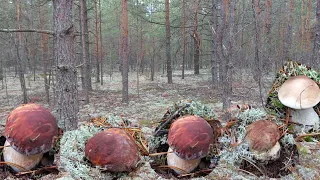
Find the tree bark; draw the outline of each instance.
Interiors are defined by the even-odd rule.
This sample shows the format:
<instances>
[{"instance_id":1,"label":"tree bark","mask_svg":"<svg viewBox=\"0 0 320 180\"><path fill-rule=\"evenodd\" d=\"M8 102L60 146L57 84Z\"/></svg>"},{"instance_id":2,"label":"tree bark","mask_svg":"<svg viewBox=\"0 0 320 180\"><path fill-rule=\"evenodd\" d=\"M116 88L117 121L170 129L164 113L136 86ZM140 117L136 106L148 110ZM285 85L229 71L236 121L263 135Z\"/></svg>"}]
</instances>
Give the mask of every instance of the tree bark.
<instances>
[{"instance_id":1,"label":"tree bark","mask_svg":"<svg viewBox=\"0 0 320 180\"><path fill-rule=\"evenodd\" d=\"M123 103L127 103L129 102L128 89L128 74L129 68L128 64L129 52L129 41L128 22L128 0L122 0L122 6L121 25L121 44L120 53L122 61L122 68L121 66L122 74L122 101Z\"/></svg>"},{"instance_id":2,"label":"tree bark","mask_svg":"<svg viewBox=\"0 0 320 180\"><path fill-rule=\"evenodd\" d=\"M286 60L290 58L290 52L292 45L292 22L293 18L294 4L294 0L290 0L289 12L288 16L287 27L286 39L285 48L285 58Z\"/></svg>"},{"instance_id":3,"label":"tree bark","mask_svg":"<svg viewBox=\"0 0 320 180\"><path fill-rule=\"evenodd\" d=\"M166 60L167 58L166 66L167 72L168 84L172 84L173 83L172 76L171 57L171 49L170 40L171 36L170 29L170 13L169 0L165 0L165 12L166 30Z\"/></svg>"},{"instance_id":4,"label":"tree bark","mask_svg":"<svg viewBox=\"0 0 320 180\"><path fill-rule=\"evenodd\" d=\"M311 60L311 65L314 65L316 68L320 69L320 37L320 0L317 0L316 15L316 20L314 41L313 54L313 58Z\"/></svg>"},{"instance_id":5,"label":"tree bark","mask_svg":"<svg viewBox=\"0 0 320 180\"><path fill-rule=\"evenodd\" d=\"M255 40L254 49L255 54L254 61L254 72L253 76L254 80L258 83L260 95L261 103L263 107L264 103L262 93L262 84L261 79L263 71L262 67L262 63L259 52L260 46L261 48L260 41L260 33L259 29L260 19L260 10L261 12L260 5L260 0L252 0L252 8L254 23Z\"/></svg>"},{"instance_id":6,"label":"tree bark","mask_svg":"<svg viewBox=\"0 0 320 180\"><path fill-rule=\"evenodd\" d=\"M73 0L53 0L54 13L54 31L56 35L54 40L55 40L54 46L55 48L56 70L56 80L55 93L57 101L55 107L58 113L58 120L62 122L63 130L68 131L73 130L77 128L78 120L78 114L77 116L79 110L78 99L76 61L75 57L74 38L75 40L74 28L72 14L73 4Z\"/></svg>"}]
</instances>

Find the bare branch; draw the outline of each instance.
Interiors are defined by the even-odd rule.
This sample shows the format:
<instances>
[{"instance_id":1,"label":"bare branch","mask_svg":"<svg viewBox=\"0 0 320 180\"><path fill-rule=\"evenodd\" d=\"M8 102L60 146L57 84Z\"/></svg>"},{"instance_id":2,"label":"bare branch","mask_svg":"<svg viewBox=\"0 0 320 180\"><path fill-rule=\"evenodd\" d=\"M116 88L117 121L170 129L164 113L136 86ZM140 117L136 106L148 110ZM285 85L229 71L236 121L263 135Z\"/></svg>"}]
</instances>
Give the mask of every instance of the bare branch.
<instances>
[{"instance_id":1,"label":"bare branch","mask_svg":"<svg viewBox=\"0 0 320 180\"><path fill-rule=\"evenodd\" d=\"M8 32L6 33L13 32L30 32L43 33L47 34L52 35L54 36L54 32L53 31L45 30L29 29L0 29L0 32Z\"/></svg>"}]
</instances>

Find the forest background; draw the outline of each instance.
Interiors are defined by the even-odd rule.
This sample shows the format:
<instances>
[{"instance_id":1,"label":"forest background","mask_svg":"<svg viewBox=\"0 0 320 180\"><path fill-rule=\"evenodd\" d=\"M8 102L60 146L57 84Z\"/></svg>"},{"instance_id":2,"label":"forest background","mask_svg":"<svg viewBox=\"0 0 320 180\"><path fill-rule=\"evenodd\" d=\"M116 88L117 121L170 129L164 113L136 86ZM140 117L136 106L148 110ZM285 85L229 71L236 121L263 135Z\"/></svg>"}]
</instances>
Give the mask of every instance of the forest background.
<instances>
[{"instance_id":1,"label":"forest background","mask_svg":"<svg viewBox=\"0 0 320 180\"><path fill-rule=\"evenodd\" d=\"M192 0L188 1L184 0L107 0L87 0L71 1L55 0L51 1L43 0L2 0L0 11L0 79L2 83L1 90L1 116L4 117L8 112L21 103L34 102L45 104L53 111L65 130L76 129L79 119L102 111L116 113L143 121L148 119L155 111L165 113L165 107L182 98L200 99L204 102L214 104L220 102L219 110L231 108L234 100L261 106L265 103L265 97L277 72L284 62L291 60L297 61L318 70L320 66L320 0L285 0L281 1L263 0ZM152 121L157 119L152 116Z\"/></svg>"}]
</instances>

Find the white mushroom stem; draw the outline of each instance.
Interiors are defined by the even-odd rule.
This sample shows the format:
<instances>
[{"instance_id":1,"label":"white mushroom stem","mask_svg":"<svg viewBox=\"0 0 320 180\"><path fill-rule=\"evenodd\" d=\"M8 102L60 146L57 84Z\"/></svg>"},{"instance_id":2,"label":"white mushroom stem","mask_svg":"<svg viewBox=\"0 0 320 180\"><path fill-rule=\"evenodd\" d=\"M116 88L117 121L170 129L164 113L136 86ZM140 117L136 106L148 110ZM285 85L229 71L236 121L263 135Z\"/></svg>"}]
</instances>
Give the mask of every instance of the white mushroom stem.
<instances>
[{"instance_id":1,"label":"white mushroom stem","mask_svg":"<svg viewBox=\"0 0 320 180\"><path fill-rule=\"evenodd\" d=\"M279 142L277 142L272 148L266 151L258 152L259 151L254 151L254 156L257 160L266 161L271 160L275 160L279 158L280 157L280 153L281 147Z\"/></svg>"},{"instance_id":2,"label":"white mushroom stem","mask_svg":"<svg viewBox=\"0 0 320 180\"><path fill-rule=\"evenodd\" d=\"M27 156L18 152L11 147L9 142L7 140L4 145L3 153L4 161L7 162L15 164L13 165L7 164L16 172L27 171L32 169L33 168L39 163L43 156L43 153L32 155ZM14 165L18 165L16 166L15 167ZM18 167L23 167L21 168Z\"/></svg>"},{"instance_id":3,"label":"white mushroom stem","mask_svg":"<svg viewBox=\"0 0 320 180\"><path fill-rule=\"evenodd\" d=\"M306 109L300 109L296 110L292 109L291 111L292 119L291 121L299 124L311 126L318 126L319 124L319 117L317 113L315 112L313 108L308 108Z\"/></svg>"},{"instance_id":4,"label":"white mushroom stem","mask_svg":"<svg viewBox=\"0 0 320 180\"><path fill-rule=\"evenodd\" d=\"M169 147L167 157L167 162L168 166L174 167L176 168L170 168L172 169L178 174L180 175L181 174L189 173L195 169L199 164L201 160L201 158L197 159L190 160L186 160L181 158L174 153L173 154L173 150ZM184 171L182 171L178 170L180 169Z\"/></svg>"}]
</instances>

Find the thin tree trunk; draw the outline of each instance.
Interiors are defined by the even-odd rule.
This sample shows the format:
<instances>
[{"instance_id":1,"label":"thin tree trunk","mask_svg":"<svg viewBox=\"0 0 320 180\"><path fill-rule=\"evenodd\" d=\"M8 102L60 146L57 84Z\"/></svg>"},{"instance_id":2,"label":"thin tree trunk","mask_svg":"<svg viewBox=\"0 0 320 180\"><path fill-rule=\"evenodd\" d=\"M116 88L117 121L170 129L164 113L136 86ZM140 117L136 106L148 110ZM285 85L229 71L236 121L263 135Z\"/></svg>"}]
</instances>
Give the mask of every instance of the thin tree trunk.
<instances>
[{"instance_id":1,"label":"thin tree trunk","mask_svg":"<svg viewBox=\"0 0 320 180\"><path fill-rule=\"evenodd\" d=\"M137 82L136 84L137 88L137 92L138 98L140 94L139 89L139 77L141 61L142 42L142 37L141 37L139 41L139 34L142 36L142 32L141 34L139 33L139 29L142 31L142 30L143 29L139 28L139 17L137 15L136 22L136 76ZM139 2L140 1L136 0L136 6L139 6ZM138 47L140 47L140 53L138 48ZM140 28L142 25L143 24L140 24Z\"/></svg>"},{"instance_id":2,"label":"thin tree trunk","mask_svg":"<svg viewBox=\"0 0 320 180\"><path fill-rule=\"evenodd\" d=\"M91 66L90 50L89 33L89 25L88 21L89 21L88 15L87 0L85 0L83 4L83 8L84 10L83 14L84 22L84 31L85 41L86 57L85 68L86 68L85 72L87 73L85 81L86 81L86 83L88 91L91 91L92 89L91 71L92 65Z\"/></svg>"},{"instance_id":3,"label":"thin tree trunk","mask_svg":"<svg viewBox=\"0 0 320 180\"><path fill-rule=\"evenodd\" d=\"M167 72L168 84L172 84L173 83L172 79L172 75L171 58L171 49L170 40L171 36L170 31L170 13L169 0L165 0L165 9L166 15L165 13L166 27L166 60L167 58L166 66Z\"/></svg>"},{"instance_id":4,"label":"thin tree trunk","mask_svg":"<svg viewBox=\"0 0 320 180\"><path fill-rule=\"evenodd\" d=\"M48 65L47 58L48 49L47 47L48 39L48 35L43 33L41 35L41 55L43 66L44 85L45 89L46 99L47 104L48 103L50 102L49 85L47 74L48 72L47 63ZM43 11L41 11L41 6L42 5L38 4L38 13L39 29L43 29L43 18L44 20L46 18L47 10L45 6Z\"/></svg>"},{"instance_id":5,"label":"thin tree trunk","mask_svg":"<svg viewBox=\"0 0 320 180\"><path fill-rule=\"evenodd\" d=\"M18 32L18 42L15 43L15 46L17 50L17 59L18 71L22 93L23 101L24 104L28 103L27 96L27 92L24 75L23 60L24 55L23 51L22 38L22 33L20 32ZM21 30L21 1L19 0L16 1L17 11L17 17L18 29Z\"/></svg>"},{"instance_id":6,"label":"thin tree trunk","mask_svg":"<svg viewBox=\"0 0 320 180\"><path fill-rule=\"evenodd\" d=\"M99 49L100 53L100 67L101 71L100 73L101 85L103 85L103 73L104 75L103 71L104 73L103 68L103 55L104 57L103 50L102 35L102 15L101 4L101 0L99 0L99 27L100 33L99 31L100 39L100 51Z\"/></svg>"},{"instance_id":7,"label":"thin tree trunk","mask_svg":"<svg viewBox=\"0 0 320 180\"><path fill-rule=\"evenodd\" d=\"M194 22L193 26L194 26L193 32L194 46L194 74L200 74L200 49L201 41L198 32L198 15L199 5L201 1L202 0L195 0L194 5Z\"/></svg>"},{"instance_id":8,"label":"thin tree trunk","mask_svg":"<svg viewBox=\"0 0 320 180\"><path fill-rule=\"evenodd\" d=\"M156 55L155 48L155 44L154 37L152 37L152 49L151 64L151 81L154 81L155 69L155 53Z\"/></svg>"},{"instance_id":9,"label":"thin tree trunk","mask_svg":"<svg viewBox=\"0 0 320 180\"><path fill-rule=\"evenodd\" d=\"M122 101L123 103L127 103L129 102L128 89L128 74L129 68L128 64L129 52L129 42L128 15L128 0L122 0L122 6L121 25L121 46L120 51L122 62Z\"/></svg>"},{"instance_id":10,"label":"thin tree trunk","mask_svg":"<svg viewBox=\"0 0 320 180\"><path fill-rule=\"evenodd\" d=\"M182 5L183 21L183 30L182 35L183 41L183 45L182 60L182 79L184 79L185 71L184 73L185 69L186 53L186 10L185 5L186 7L186 1L184 0L182 0Z\"/></svg>"},{"instance_id":11,"label":"thin tree trunk","mask_svg":"<svg viewBox=\"0 0 320 180\"><path fill-rule=\"evenodd\" d=\"M80 14L81 30L82 34L81 35L81 42L82 48L81 46L82 58L82 62L84 63L84 67L86 67L86 66L88 62L89 64L86 50L85 32L85 21L84 11L87 11L84 4L86 3L86 0L80 0ZM91 73L87 72L87 68L84 68L84 70L85 80L82 82L86 83L84 84L85 100L85 104L88 104L89 102L89 94L88 81L86 81L90 78L90 74Z\"/></svg>"},{"instance_id":12,"label":"thin tree trunk","mask_svg":"<svg viewBox=\"0 0 320 180\"><path fill-rule=\"evenodd\" d=\"M79 107L78 102L77 77L77 75L74 42L75 37L72 13L73 4L73 0L53 0L54 14L55 49L56 67L56 84L55 88L57 99L55 106L57 110L58 114L58 120L62 121L64 131L68 131L73 130L77 128Z\"/></svg>"},{"instance_id":13,"label":"thin tree trunk","mask_svg":"<svg viewBox=\"0 0 320 180\"><path fill-rule=\"evenodd\" d=\"M97 1L98 0L94 1L94 8L95 24L95 44L96 48L95 52L96 56L96 83L100 82L100 68L99 63L100 65L99 60L100 60L99 55L99 41L98 24L98 12Z\"/></svg>"},{"instance_id":14,"label":"thin tree trunk","mask_svg":"<svg viewBox=\"0 0 320 180\"><path fill-rule=\"evenodd\" d=\"M212 25L211 29L212 33L212 51L211 62L211 70L212 80L213 84L217 84L219 82L218 71L219 71L218 67L219 61L217 53L219 39L217 29L218 31L218 21L217 10L218 12L217 5L217 0L212 0Z\"/></svg>"},{"instance_id":15,"label":"thin tree trunk","mask_svg":"<svg viewBox=\"0 0 320 180\"><path fill-rule=\"evenodd\" d=\"M231 105L232 93L232 88L233 62L235 59L236 55L234 50L236 45L234 32L235 24L235 11L236 7L235 5L236 1L231 1L230 4L230 10L227 7L226 10L227 12L230 11L228 18L228 37L229 37L227 41L227 53L226 51L227 56L224 60L225 62L225 66L224 68L226 72L224 78L225 76L223 87L223 101L222 99L223 105L223 109L229 109ZM224 118L224 120L228 120L231 118L231 114L227 113ZM223 5L226 7L228 2L227 2Z\"/></svg>"}]
</instances>

